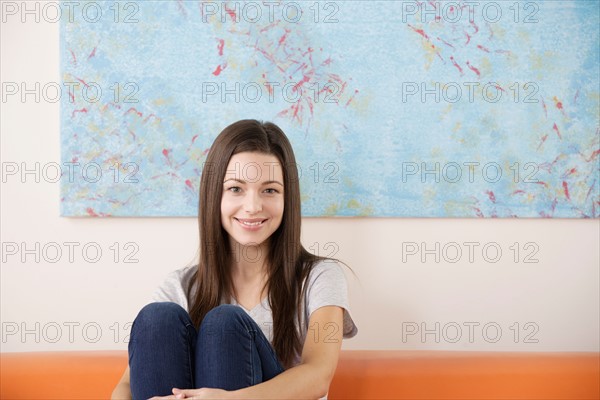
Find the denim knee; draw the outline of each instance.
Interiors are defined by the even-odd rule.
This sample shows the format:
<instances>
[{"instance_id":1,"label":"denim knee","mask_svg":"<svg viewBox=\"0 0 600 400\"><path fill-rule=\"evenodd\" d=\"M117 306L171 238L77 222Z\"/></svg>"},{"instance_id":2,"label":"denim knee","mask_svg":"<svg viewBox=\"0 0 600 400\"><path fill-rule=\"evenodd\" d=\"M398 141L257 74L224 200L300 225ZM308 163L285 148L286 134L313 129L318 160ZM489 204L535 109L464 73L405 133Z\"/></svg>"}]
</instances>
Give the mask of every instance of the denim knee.
<instances>
[{"instance_id":1,"label":"denim knee","mask_svg":"<svg viewBox=\"0 0 600 400\"><path fill-rule=\"evenodd\" d=\"M154 302L146 305L141 309L134 321L132 327L132 335L139 330L143 332L145 336L156 334L160 335L164 329L172 329L178 325L185 326L191 322L189 315L186 310L177 303L169 302Z\"/></svg>"},{"instance_id":2,"label":"denim knee","mask_svg":"<svg viewBox=\"0 0 600 400\"><path fill-rule=\"evenodd\" d=\"M213 330L235 331L240 326L246 327L251 320L250 316L240 307L230 304L222 304L208 311L201 324L208 326Z\"/></svg>"},{"instance_id":3,"label":"denim knee","mask_svg":"<svg viewBox=\"0 0 600 400\"><path fill-rule=\"evenodd\" d=\"M178 304L170 302L156 302L145 305L139 312L133 323L128 346L130 373L130 383L133 399L146 399L156 395L165 396L171 393L171 387L194 388L194 348L196 341L196 332L187 311Z\"/></svg>"}]
</instances>

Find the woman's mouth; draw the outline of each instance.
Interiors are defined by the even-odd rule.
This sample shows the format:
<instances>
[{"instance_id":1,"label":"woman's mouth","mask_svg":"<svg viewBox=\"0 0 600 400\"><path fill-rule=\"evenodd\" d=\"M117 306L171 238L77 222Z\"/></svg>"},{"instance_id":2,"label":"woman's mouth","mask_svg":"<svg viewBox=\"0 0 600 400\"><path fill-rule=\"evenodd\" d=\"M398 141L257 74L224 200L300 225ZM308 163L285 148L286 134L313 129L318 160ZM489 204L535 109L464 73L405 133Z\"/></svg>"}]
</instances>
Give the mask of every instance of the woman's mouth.
<instances>
[{"instance_id":1,"label":"woman's mouth","mask_svg":"<svg viewBox=\"0 0 600 400\"><path fill-rule=\"evenodd\" d=\"M240 219L234 218L244 229L251 230L257 230L261 228L267 220L268 219Z\"/></svg>"}]
</instances>

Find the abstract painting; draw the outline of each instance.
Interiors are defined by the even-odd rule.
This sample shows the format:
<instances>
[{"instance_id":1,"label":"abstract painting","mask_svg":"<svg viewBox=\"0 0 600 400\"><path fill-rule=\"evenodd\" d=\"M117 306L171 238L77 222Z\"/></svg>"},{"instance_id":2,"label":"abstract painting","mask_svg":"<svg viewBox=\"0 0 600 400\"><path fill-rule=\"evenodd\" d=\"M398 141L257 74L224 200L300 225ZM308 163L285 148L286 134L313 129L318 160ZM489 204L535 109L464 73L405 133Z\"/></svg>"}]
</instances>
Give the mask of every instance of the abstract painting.
<instances>
[{"instance_id":1,"label":"abstract painting","mask_svg":"<svg viewBox=\"0 0 600 400\"><path fill-rule=\"evenodd\" d=\"M600 212L600 124L599 5L598 1L491 2L355 1L267 2L155 1L100 1L74 2L61 20L61 77L65 95L61 99L61 161L65 178L61 179L61 215L98 217L197 216L200 176L213 139L229 124L245 117L274 122L280 126L293 144L300 178L303 217L342 216L397 217L599 218Z\"/></svg>"}]
</instances>

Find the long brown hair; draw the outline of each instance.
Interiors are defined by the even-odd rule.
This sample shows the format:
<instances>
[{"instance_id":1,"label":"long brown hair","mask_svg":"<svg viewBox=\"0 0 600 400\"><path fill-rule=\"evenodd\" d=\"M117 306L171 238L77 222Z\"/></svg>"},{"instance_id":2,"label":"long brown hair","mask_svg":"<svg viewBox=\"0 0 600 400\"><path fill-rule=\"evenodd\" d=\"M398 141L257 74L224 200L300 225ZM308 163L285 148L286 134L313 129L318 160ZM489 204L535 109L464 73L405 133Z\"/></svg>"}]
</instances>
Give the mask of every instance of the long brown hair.
<instances>
[{"instance_id":1,"label":"long brown hair","mask_svg":"<svg viewBox=\"0 0 600 400\"><path fill-rule=\"evenodd\" d=\"M197 330L205 315L212 309L220 305L222 296L230 303L233 290L231 274L232 257L228 235L221 225L221 200L223 189L223 181L229 161L233 155L242 152L256 152L276 156L282 168L284 180L284 210L280 226L269 238L268 254L266 254L268 298L273 317L273 347L284 369L291 368L296 353L300 354L302 347L298 330L301 311L301 303L305 295L306 287L302 290L302 284L318 260L328 259L308 252L300 242L301 224L301 208L299 179L294 154L289 140L280 128L272 123L249 119L236 122L226 127L216 138L209 151L202 173L199 194L198 222L200 243L198 267L188 289L188 299L195 283L197 287L195 297L191 299L189 313Z\"/></svg>"}]
</instances>

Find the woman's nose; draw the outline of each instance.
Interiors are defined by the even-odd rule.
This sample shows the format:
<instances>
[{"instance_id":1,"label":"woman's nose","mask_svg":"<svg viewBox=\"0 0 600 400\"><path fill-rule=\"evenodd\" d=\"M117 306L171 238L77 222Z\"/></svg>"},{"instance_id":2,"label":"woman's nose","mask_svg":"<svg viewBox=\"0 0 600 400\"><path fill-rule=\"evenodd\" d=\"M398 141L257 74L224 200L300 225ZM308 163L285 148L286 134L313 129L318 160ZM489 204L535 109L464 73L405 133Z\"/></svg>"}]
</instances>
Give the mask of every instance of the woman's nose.
<instances>
[{"instance_id":1,"label":"woman's nose","mask_svg":"<svg viewBox=\"0 0 600 400\"><path fill-rule=\"evenodd\" d=\"M258 193L251 191L250 190L244 200L244 205L245 211L252 214L252 213L256 213L262 211L262 202L260 197Z\"/></svg>"}]
</instances>

